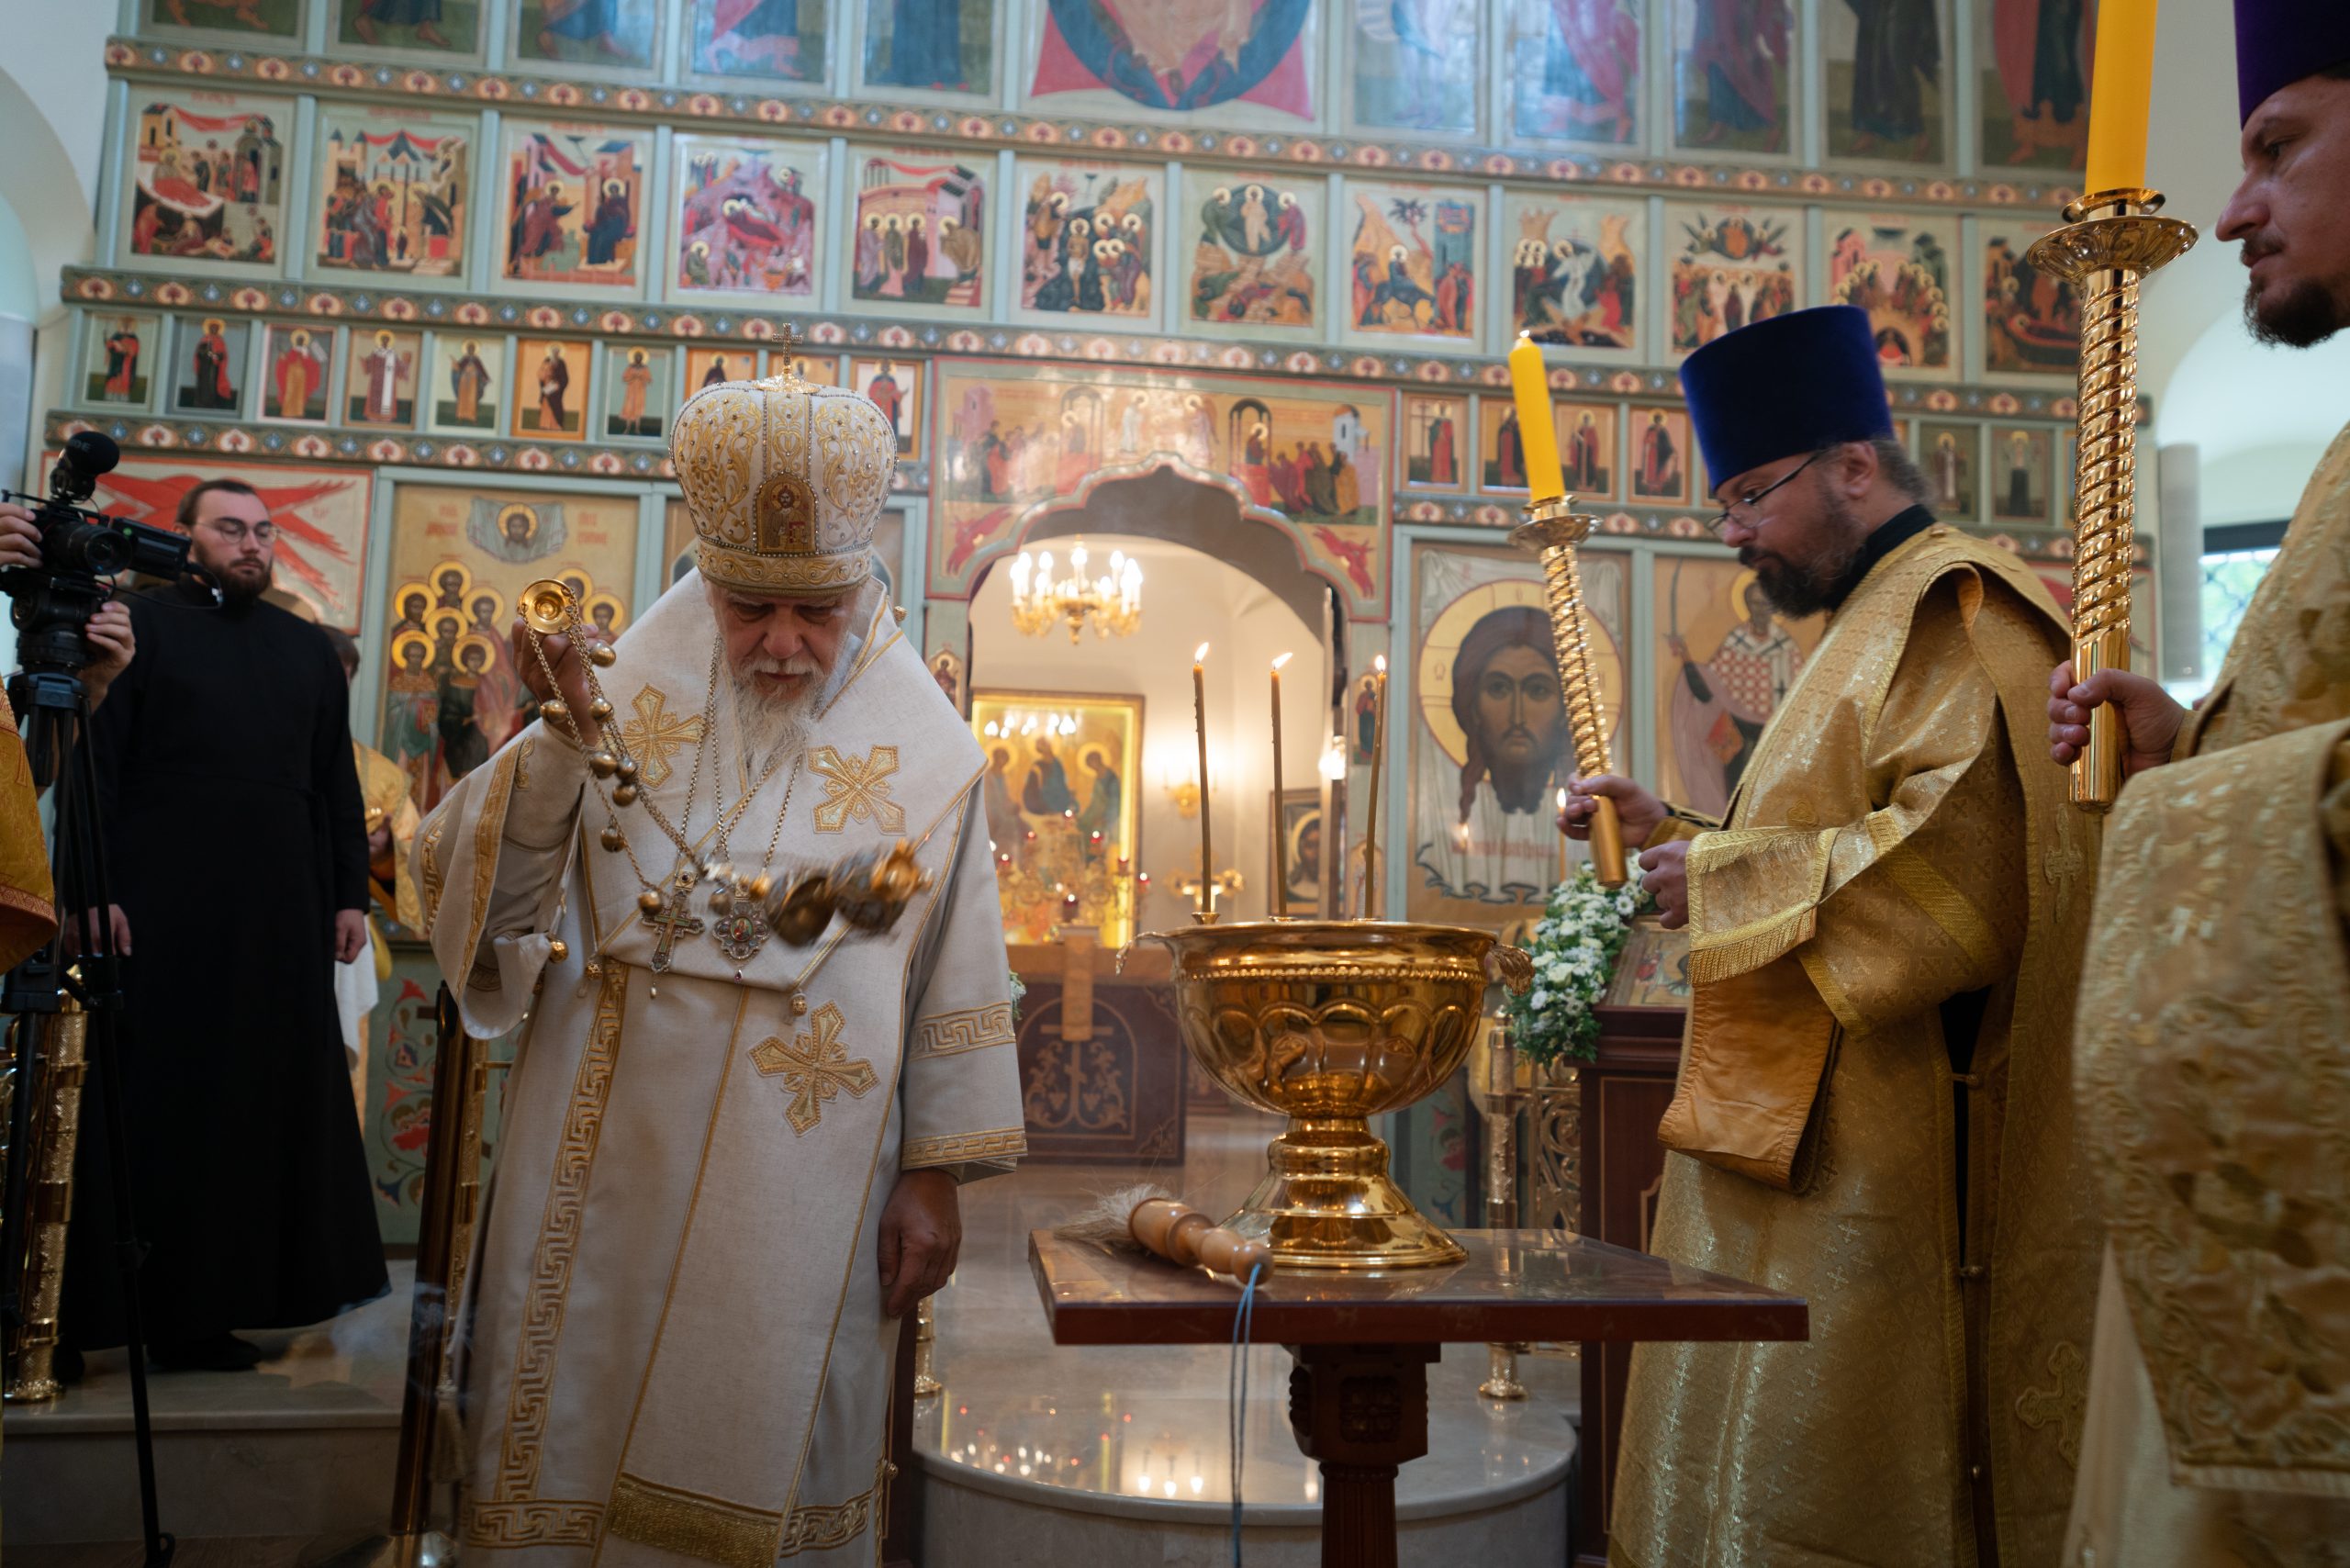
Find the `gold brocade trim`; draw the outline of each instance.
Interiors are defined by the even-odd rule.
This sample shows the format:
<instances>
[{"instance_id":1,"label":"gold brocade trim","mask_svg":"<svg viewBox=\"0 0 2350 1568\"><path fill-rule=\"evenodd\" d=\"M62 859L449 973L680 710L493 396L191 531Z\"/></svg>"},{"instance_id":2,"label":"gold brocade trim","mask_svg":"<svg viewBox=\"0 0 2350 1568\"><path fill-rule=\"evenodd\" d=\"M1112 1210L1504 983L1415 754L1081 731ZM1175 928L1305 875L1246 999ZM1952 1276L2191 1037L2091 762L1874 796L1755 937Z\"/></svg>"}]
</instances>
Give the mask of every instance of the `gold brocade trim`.
<instances>
[{"instance_id":1,"label":"gold brocade trim","mask_svg":"<svg viewBox=\"0 0 2350 1568\"><path fill-rule=\"evenodd\" d=\"M889 1482L896 1476L896 1468L886 1458L878 1464L875 1484L865 1492L836 1505L799 1506L792 1508L778 1555L789 1557L806 1551L834 1550L858 1538L873 1524L883 1508Z\"/></svg>"},{"instance_id":2,"label":"gold brocade trim","mask_svg":"<svg viewBox=\"0 0 2350 1568\"><path fill-rule=\"evenodd\" d=\"M946 1056L994 1046L1016 1044L1013 1005L1007 1002L972 1009L951 1012L916 1020L912 1055L915 1059Z\"/></svg>"},{"instance_id":3,"label":"gold brocade trim","mask_svg":"<svg viewBox=\"0 0 2350 1568\"><path fill-rule=\"evenodd\" d=\"M828 591L856 587L871 577L872 553L862 545L848 554L776 558L715 544L704 537L698 544L697 562L704 577L722 586L755 591L795 592Z\"/></svg>"},{"instance_id":4,"label":"gold brocade trim","mask_svg":"<svg viewBox=\"0 0 2350 1568\"><path fill-rule=\"evenodd\" d=\"M1798 960L1822 1002L1841 1025L1850 1034L1862 1035L1867 1032L1866 1023L1824 958L1816 952L1807 952L1798 956Z\"/></svg>"},{"instance_id":5,"label":"gold brocade trim","mask_svg":"<svg viewBox=\"0 0 2350 1568\"><path fill-rule=\"evenodd\" d=\"M1811 939L1818 930L1817 904L1827 879L1830 835L1785 826L1708 832L1694 842L1687 859L1691 953L1688 970L1695 983L1717 983L1762 967ZM1793 884L1805 890L1801 903L1776 909L1718 931L1711 928L1716 916L1715 876L1737 868L1741 861L1798 845L1804 854ZM1751 897L1730 901L1751 908L1755 900Z\"/></svg>"},{"instance_id":6,"label":"gold brocade trim","mask_svg":"<svg viewBox=\"0 0 2350 1568\"><path fill-rule=\"evenodd\" d=\"M784 1531L784 1516L677 1488L665 1486L622 1473L614 1487L606 1533L613 1537L732 1568L768 1568L778 1556Z\"/></svg>"},{"instance_id":7,"label":"gold brocade trim","mask_svg":"<svg viewBox=\"0 0 2350 1568\"><path fill-rule=\"evenodd\" d=\"M441 843L448 822L446 814L436 814L423 834L420 854L423 932L429 939L437 917L442 885L442 873L439 857Z\"/></svg>"},{"instance_id":8,"label":"gold brocade trim","mask_svg":"<svg viewBox=\"0 0 2350 1568\"><path fill-rule=\"evenodd\" d=\"M489 1493L494 1501L525 1499L536 1484L572 1270L577 1250L586 1195L622 1035L629 972L627 966L611 963L606 967L588 1037L581 1055L559 1144L523 1305L498 1469Z\"/></svg>"},{"instance_id":9,"label":"gold brocade trim","mask_svg":"<svg viewBox=\"0 0 2350 1568\"><path fill-rule=\"evenodd\" d=\"M498 856L518 758L511 751L493 764L493 771L483 800L475 830L472 902L473 917L462 952L469 958L476 953L489 911Z\"/></svg>"},{"instance_id":10,"label":"gold brocade trim","mask_svg":"<svg viewBox=\"0 0 2350 1568\"><path fill-rule=\"evenodd\" d=\"M598 1523L602 1512L600 1505L584 1500L535 1499L515 1502L476 1502L465 1508L464 1535L466 1546L495 1551L545 1546L593 1548L598 1542Z\"/></svg>"},{"instance_id":11,"label":"gold brocade trim","mask_svg":"<svg viewBox=\"0 0 2350 1568\"><path fill-rule=\"evenodd\" d=\"M1989 923L1975 907L1936 867L1906 842L1880 856L1879 863L1894 884L1960 947L1978 969L1996 972L2003 967L1998 941Z\"/></svg>"},{"instance_id":12,"label":"gold brocade trim","mask_svg":"<svg viewBox=\"0 0 2350 1568\"><path fill-rule=\"evenodd\" d=\"M526 790L530 788L529 778L529 768L537 738L535 734L526 733L521 739L518 747L514 788L518 790Z\"/></svg>"},{"instance_id":13,"label":"gold brocade trim","mask_svg":"<svg viewBox=\"0 0 2350 1568\"><path fill-rule=\"evenodd\" d=\"M1026 1154L1024 1129L1013 1127L975 1133L918 1139L906 1145L900 1160L902 1170Z\"/></svg>"},{"instance_id":14,"label":"gold brocade trim","mask_svg":"<svg viewBox=\"0 0 2350 1568\"><path fill-rule=\"evenodd\" d=\"M826 781L827 796L814 810L814 826L818 833L839 833L853 820L871 819L881 833L893 834L904 832L904 810L890 798L891 787L888 780L899 769L899 748L894 745L875 745L864 757L843 756L835 746L822 745L808 754L809 768Z\"/></svg>"}]
</instances>

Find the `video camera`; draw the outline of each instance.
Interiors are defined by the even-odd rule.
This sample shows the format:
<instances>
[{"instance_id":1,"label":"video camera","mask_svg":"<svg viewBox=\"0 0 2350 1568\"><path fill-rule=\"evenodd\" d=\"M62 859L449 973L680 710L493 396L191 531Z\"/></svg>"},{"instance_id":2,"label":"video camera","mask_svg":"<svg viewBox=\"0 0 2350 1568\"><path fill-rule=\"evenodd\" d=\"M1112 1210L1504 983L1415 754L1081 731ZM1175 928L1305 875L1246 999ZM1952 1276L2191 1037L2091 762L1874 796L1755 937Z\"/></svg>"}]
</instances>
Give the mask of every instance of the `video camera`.
<instances>
[{"instance_id":1,"label":"video camera","mask_svg":"<svg viewBox=\"0 0 2350 1568\"><path fill-rule=\"evenodd\" d=\"M114 592L110 579L126 569L172 580L185 573L192 542L183 534L86 510L76 504L89 499L99 478L120 462L117 442L100 432L84 431L70 437L58 457L46 500L14 492L0 492L0 498L32 504L40 538L41 566L0 568L0 591L12 599L11 620L18 633L19 658L26 671L73 675L94 660L83 629Z\"/></svg>"}]
</instances>

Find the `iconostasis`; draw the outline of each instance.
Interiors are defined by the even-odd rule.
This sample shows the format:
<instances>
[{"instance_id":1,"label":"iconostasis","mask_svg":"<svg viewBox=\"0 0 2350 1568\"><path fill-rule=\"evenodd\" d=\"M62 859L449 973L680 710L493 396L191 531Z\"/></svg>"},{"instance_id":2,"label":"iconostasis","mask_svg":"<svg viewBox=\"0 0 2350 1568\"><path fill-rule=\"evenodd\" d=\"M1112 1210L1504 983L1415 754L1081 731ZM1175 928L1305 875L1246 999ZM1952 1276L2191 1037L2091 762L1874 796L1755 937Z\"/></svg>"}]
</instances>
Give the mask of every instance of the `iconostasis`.
<instances>
[{"instance_id":1,"label":"iconostasis","mask_svg":"<svg viewBox=\"0 0 2350 1568\"><path fill-rule=\"evenodd\" d=\"M100 501L154 521L197 479L233 473L259 486L280 522L283 588L363 643L356 724L433 800L511 729L514 675L493 632L532 577L576 575L596 612L622 627L685 568L689 536L665 447L675 408L700 386L782 370L865 392L900 431L882 565L940 681L975 718L987 700L1077 726L1058 790L1025 741L1006 800L1060 795L1161 882L1196 872L1161 773L1189 697L1118 641L998 654L1002 569L1105 485L1168 473L1218 489L1290 571L1325 586L1337 636L1297 623L1289 794L1310 790L1333 730L1348 754L1332 823L1234 762L1230 853L1259 905L1274 835L1337 857L1359 848L1376 705L1366 672L1390 659L1378 894L1389 913L1508 925L1538 902L1557 846L1532 827L1559 738L1499 732L1479 692L1505 669L1540 699L1534 566L1503 544L1525 493L1525 455L1501 356L1521 330L1547 344L1569 487L1603 518L1586 577L1619 759L1701 805L1726 792L1817 630L1774 618L1701 521L1709 491L1673 371L1688 351L1758 318L1837 301L1871 312L1897 423L1947 518L2002 540L2065 586L2077 300L2024 256L2077 186L2093 0L1924 0L1858 8L1836 0L1252 0L1244 6L1046 0L126 0L114 40L98 258L59 280L72 325L43 381L50 443L95 427L127 448ZM1145 626L1186 624L1173 565L1144 591ZM1230 722L1255 740L1258 666L1232 664Z\"/></svg>"}]
</instances>

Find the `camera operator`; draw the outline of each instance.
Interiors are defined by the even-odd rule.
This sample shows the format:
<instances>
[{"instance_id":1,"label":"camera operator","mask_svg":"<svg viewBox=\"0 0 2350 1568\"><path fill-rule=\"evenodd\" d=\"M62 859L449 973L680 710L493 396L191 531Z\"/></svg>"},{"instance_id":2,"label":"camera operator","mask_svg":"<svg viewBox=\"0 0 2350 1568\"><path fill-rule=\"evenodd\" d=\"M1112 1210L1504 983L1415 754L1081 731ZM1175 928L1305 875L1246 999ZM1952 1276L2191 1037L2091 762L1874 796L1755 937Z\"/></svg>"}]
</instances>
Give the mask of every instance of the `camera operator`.
<instances>
[{"instance_id":1,"label":"camera operator","mask_svg":"<svg viewBox=\"0 0 2350 1568\"><path fill-rule=\"evenodd\" d=\"M141 1274L141 1305L156 1365L238 1371L259 1363L263 1352L231 1331L310 1325L383 1293L387 1282L336 1018L333 965L364 950L368 865L343 673L324 632L263 599L273 577L275 531L261 497L238 480L195 485L182 499L176 522L193 542L190 558L219 588L184 579L132 598L129 616L140 650L91 723L98 800L117 902L109 913L119 946L129 954L119 1072L139 1230L151 1248ZM104 1125L85 1119L62 1316L65 1344L79 1351L124 1342L119 1283L105 1218L111 1211Z\"/></svg>"},{"instance_id":2,"label":"camera operator","mask_svg":"<svg viewBox=\"0 0 2350 1568\"><path fill-rule=\"evenodd\" d=\"M0 969L9 969L42 947L53 934L56 921L47 843L42 831L37 795L50 781L33 778L17 729L17 717L0 696ZM97 657L81 672L89 704L95 710L116 678L129 665L136 646L129 610L119 602L108 602L94 615L83 631ZM0 501L0 568L41 566L40 535L27 507Z\"/></svg>"},{"instance_id":3,"label":"camera operator","mask_svg":"<svg viewBox=\"0 0 2350 1568\"><path fill-rule=\"evenodd\" d=\"M90 708L95 711L114 682L129 666L135 653L135 635L129 611L120 600L112 600L98 610L84 629L84 635L98 657L80 673ZM41 567L40 535L29 509L14 502L0 502L0 568L17 566Z\"/></svg>"}]
</instances>

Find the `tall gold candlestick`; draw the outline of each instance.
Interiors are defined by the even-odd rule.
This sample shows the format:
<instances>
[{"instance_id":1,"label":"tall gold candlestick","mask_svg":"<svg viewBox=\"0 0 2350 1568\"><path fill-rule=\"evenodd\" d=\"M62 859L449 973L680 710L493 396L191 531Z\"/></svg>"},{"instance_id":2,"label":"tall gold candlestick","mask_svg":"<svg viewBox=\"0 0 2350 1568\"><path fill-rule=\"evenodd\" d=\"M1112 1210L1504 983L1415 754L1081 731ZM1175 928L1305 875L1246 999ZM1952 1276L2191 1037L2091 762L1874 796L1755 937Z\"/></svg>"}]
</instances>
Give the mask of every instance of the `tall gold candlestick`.
<instances>
[{"instance_id":1,"label":"tall gold candlestick","mask_svg":"<svg viewBox=\"0 0 2350 1568\"><path fill-rule=\"evenodd\" d=\"M1292 655L1285 652L1272 661L1270 671L1270 714L1272 754L1273 801L1271 828L1274 848L1275 877L1272 893L1274 918L1288 918L1285 823L1282 814L1283 783L1281 687L1281 669Z\"/></svg>"},{"instance_id":2,"label":"tall gold candlestick","mask_svg":"<svg viewBox=\"0 0 2350 1568\"><path fill-rule=\"evenodd\" d=\"M2078 375L2072 662L2076 683L2105 668L2128 669L2130 663L2130 579L2134 550L2134 473L2138 297L2141 278L2187 252L2198 238L2193 225L2155 215L2165 198L2150 188L2100 191L2064 208L2065 224L2036 241L2026 254L2031 267L2074 283L2082 296L2082 330ZM2072 800L2084 812L2109 810L2121 787L2123 736L2110 704L2092 711L2088 745L2072 766Z\"/></svg>"},{"instance_id":3,"label":"tall gold candlestick","mask_svg":"<svg viewBox=\"0 0 2350 1568\"><path fill-rule=\"evenodd\" d=\"M1379 816L1379 800L1386 727L1387 664L1383 655L1375 656L1373 679L1374 716L1372 752L1366 811L1364 843L1364 869L1360 906L1362 918L1374 918L1373 890L1376 883L1376 843Z\"/></svg>"},{"instance_id":4,"label":"tall gold candlestick","mask_svg":"<svg viewBox=\"0 0 2350 1568\"><path fill-rule=\"evenodd\" d=\"M1213 896L1214 872L1210 818L1207 734L1204 711L1203 662L1209 644L1203 642L1195 651L1192 670L1200 794L1199 801L1202 871L1195 921L1203 924L1213 924L1216 918Z\"/></svg>"},{"instance_id":5,"label":"tall gold candlestick","mask_svg":"<svg viewBox=\"0 0 2350 1568\"><path fill-rule=\"evenodd\" d=\"M1587 778L1612 771L1607 736L1589 654L1576 550L1598 521L1594 515L1575 512L1572 495L1529 504L1524 510L1528 521L1512 532L1511 543L1537 553L1545 575L1547 603L1579 775ZM1613 801L1600 797L1591 823L1590 847L1595 876L1603 887L1620 887L1627 879L1622 829Z\"/></svg>"}]
</instances>

